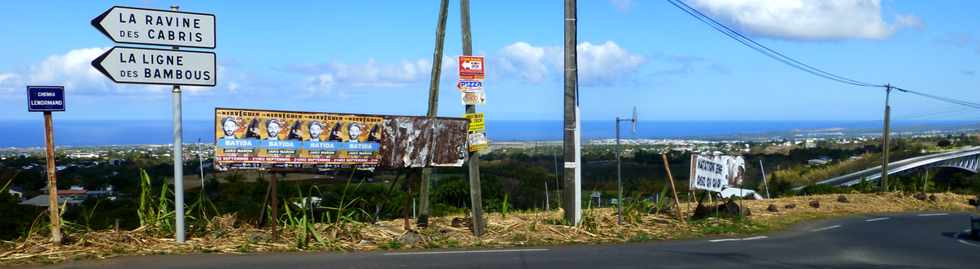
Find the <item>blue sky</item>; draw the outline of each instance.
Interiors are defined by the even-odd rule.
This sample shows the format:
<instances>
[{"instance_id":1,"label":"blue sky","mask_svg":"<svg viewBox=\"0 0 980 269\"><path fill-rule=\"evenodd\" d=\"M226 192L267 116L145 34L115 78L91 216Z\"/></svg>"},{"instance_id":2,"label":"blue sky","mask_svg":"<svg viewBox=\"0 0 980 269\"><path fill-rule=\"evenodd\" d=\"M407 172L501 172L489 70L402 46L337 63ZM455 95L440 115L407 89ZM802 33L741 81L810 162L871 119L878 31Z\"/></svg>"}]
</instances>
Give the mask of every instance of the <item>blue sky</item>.
<instances>
[{"instance_id":1,"label":"blue sky","mask_svg":"<svg viewBox=\"0 0 980 269\"><path fill-rule=\"evenodd\" d=\"M170 119L169 87L114 84L89 67L89 61L114 44L88 24L90 20L113 5L165 9L176 2L185 11L213 13L217 16L219 75L217 88L188 88L184 95L184 119L210 119L215 107L230 107L384 114L424 115L439 1L317 1L313 2L219 1L20 1L5 3L0 23L0 114L0 120L39 118L25 110L25 84L65 84L69 111L58 114L58 119ZM651 120L880 120L883 100L882 90L849 86L811 76L771 60L723 36L661 0L596 0L579 2L579 39L582 117L587 120L602 120L629 114L631 106L638 106L642 118ZM898 86L980 103L980 21L974 16L980 1L923 1L687 0L689 4L746 33L770 47L822 69L864 81ZM489 120L562 119L562 1L471 1L474 52L488 56L487 104L479 107ZM461 116L464 110L456 91L453 58L461 53L458 2L450 1L439 111L440 116ZM980 112L919 97L899 94L892 95L895 119L971 120L980 118Z\"/></svg>"}]
</instances>

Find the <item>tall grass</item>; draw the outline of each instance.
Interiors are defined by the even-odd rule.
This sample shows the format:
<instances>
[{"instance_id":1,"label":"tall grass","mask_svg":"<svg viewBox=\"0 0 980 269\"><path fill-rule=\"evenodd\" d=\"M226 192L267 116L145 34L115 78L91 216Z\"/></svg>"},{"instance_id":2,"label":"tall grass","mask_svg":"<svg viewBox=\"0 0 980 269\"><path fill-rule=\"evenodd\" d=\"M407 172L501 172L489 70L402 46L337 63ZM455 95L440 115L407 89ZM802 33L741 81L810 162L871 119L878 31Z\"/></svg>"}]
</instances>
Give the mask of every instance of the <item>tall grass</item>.
<instances>
[{"instance_id":1,"label":"tall grass","mask_svg":"<svg viewBox=\"0 0 980 269\"><path fill-rule=\"evenodd\" d=\"M137 212L140 225L140 229L162 233L173 233L175 230L175 224L169 220L176 216L173 207L173 193L169 188L169 184L163 183L158 194L154 193L151 179L146 171L142 169L140 171L140 191L139 205Z\"/></svg>"},{"instance_id":2,"label":"tall grass","mask_svg":"<svg viewBox=\"0 0 980 269\"><path fill-rule=\"evenodd\" d=\"M361 181L351 189L352 181L354 175L353 170L346 182L339 201L334 206L320 207L312 202L314 197L324 197L318 186L312 186L305 193L297 186L297 197L292 198L302 204L293 209L292 203L282 203L284 215L279 218L283 230L291 232L294 236L295 246L301 249L316 247L337 249L339 245L333 243L341 233L352 237L359 233L363 224L356 220L358 214L370 218L368 213L354 206L361 198L348 199L348 191L356 191L361 185ZM320 214L317 222L318 209L324 209ZM310 245L311 241L317 245ZM321 226L317 226L318 221Z\"/></svg>"},{"instance_id":3,"label":"tall grass","mask_svg":"<svg viewBox=\"0 0 980 269\"><path fill-rule=\"evenodd\" d=\"M174 206L174 192L167 183L161 184L159 191L154 191L151 178L145 170L140 169L140 192L137 213L141 229L162 234L173 234L176 229L174 221L176 214ZM189 233L202 233L207 232L213 218L222 214L207 196L206 192L202 190L194 202L187 206L184 215Z\"/></svg>"}]
</instances>

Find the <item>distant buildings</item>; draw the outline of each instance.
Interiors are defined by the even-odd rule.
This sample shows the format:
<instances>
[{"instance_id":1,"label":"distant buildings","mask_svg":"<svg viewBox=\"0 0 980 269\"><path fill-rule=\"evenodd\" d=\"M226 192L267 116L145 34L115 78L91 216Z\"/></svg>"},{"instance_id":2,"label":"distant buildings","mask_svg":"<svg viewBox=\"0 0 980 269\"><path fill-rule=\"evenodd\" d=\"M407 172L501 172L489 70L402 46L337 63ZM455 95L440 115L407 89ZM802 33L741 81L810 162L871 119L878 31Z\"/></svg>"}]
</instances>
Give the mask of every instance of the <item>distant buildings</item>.
<instances>
[{"instance_id":1,"label":"distant buildings","mask_svg":"<svg viewBox=\"0 0 980 269\"><path fill-rule=\"evenodd\" d=\"M108 186L100 190L87 190L80 186L72 186L67 190L58 190L58 204L78 205L90 198L107 198L111 200L115 200L117 193L114 191L112 186ZM23 201L19 204L41 207L45 207L49 206L49 198L46 191L42 191L42 194Z\"/></svg>"},{"instance_id":2,"label":"distant buildings","mask_svg":"<svg viewBox=\"0 0 980 269\"><path fill-rule=\"evenodd\" d=\"M95 153L83 152L76 152L74 153L67 154L69 158L78 159L91 159L98 158L101 156Z\"/></svg>"},{"instance_id":3,"label":"distant buildings","mask_svg":"<svg viewBox=\"0 0 980 269\"><path fill-rule=\"evenodd\" d=\"M814 159L808 160L808 165L824 165L829 163L833 160L830 158L825 156L821 156L821 157Z\"/></svg>"}]
</instances>

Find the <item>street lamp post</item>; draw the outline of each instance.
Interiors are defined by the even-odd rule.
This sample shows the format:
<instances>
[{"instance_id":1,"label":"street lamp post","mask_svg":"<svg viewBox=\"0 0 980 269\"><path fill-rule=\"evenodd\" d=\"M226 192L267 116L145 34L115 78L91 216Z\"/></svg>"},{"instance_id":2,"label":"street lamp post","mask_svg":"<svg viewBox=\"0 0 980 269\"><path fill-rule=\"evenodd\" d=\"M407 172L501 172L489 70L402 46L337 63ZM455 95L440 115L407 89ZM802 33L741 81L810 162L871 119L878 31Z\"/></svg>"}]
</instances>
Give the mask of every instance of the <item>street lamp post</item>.
<instances>
[{"instance_id":1,"label":"street lamp post","mask_svg":"<svg viewBox=\"0 0 980 269\"><path fill-rule=\"evenodd\" d=\"M632 133L636 133L637 118L637 114L636 109L634 106L632 118L624 118L616 117L615 124L616 145L617 173L618 198L617 202L618 222L621 225L623 222L623 218L622 205L624 201L623 198L623 190L621 172L621 153L620 130L619 122L631 122L631 126Z\"/></svg>"}]
</instances>

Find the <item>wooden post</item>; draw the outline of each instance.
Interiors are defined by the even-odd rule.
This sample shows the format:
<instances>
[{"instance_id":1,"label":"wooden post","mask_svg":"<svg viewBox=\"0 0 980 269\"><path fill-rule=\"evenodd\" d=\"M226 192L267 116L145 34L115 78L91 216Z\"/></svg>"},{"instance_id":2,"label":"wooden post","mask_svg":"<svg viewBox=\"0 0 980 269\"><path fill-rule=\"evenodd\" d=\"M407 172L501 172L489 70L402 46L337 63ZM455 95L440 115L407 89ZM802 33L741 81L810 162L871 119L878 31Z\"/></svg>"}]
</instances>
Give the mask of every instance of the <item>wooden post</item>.
<instances>
[{"instance_id":1,"label":"wooden post","mask_svg":"<svg viewBox=\"0 0 980 269\"><path fill-rule=\"evenodd\" d=\"M696 160L697 154L692 153L690 156L689 179L688 183L689 187L688 186L689 195L693 195L692 203L696 200L700 206L701 200L697 196L697 190L690 187L692 183L695 179L696 169ZM687 209L692 212L694 212L690 210L690 203Z\"/></svg>"},{"instance_id":2,"label":"wooden post","mask_svg":"<svg viewBox=\"0 0 980 269\"><path fill-rule=\"evenodd\" d=\"M448 8L448 0L442 0L440 6L439 17L437 23L436 38L431 70L427 117L431 119L437 116L439 91L439 84L441 76L441 72L443 53L443 49ZM419 216L417 220L417 224L420 228L424 228L428 226L429 206L429 193L430 177L432 173L431 168L426 167L422 169L419 192Z\"/></svg>"},{"instance_id":3,"label":"wooden post","mask_svg":"<svg viewBox=\"0 0 980 269\"><path fill-rule=\"evenodd\" d=\"M482 206L482 195L479 166L480 165L479 152L470 152L468 159L468 171L470 187L470 191L473 219L472 221L474 234L478 237L482 235L485 227ZM461 17L462 43L463 55L467 56L472 55L472 40L470 23L469 0L460 0ZM476 109L475 105L466 105L465 108L466 113L476 113Z\"/></svg>"},{"instance_id":4,"label":"wooden post","mask_svg":"<svg viewBox=\"0 0 980 269\"><path fill-rule=\"evenodd\" d=\"M266 223L267 212L267 208L269 205L269 201L271 194L272 187L271 182L271 178L268 184L267 182L267 189L263 199L264 199L260 209L260 213L258 223L258 227L264 227Z\"/></svg>"},{"instance_id":5,"label":"wooden post","mask_svg":"<svg viewBox=\"0 0 980 269\"><path fill-rule=\"evenodd\" d=\"M274 239L279 240L278 214L278 197L277 186L278 178L275 174L275 171L270 170L271 180L270 179L271 201L271 216L273 230L272 231Z\"/></svg>"},{"instance_id":6,"label":"wooden post","mask_svg":"<svg viewBox=\"0 0 980 269\"><path fill-rule=\"evenodd\" d=\"M662 153L662 159L663 159L666 171L671 188L675 202L675 206L677 213L677 218L683 221L683 213L681 212L679 200L674 182L669 166L668 158L666 153Z\"/></svg>"},{"instance_id":7,"label":"wooden post","mask_svg":"<svg viewBox=\"0 0 980 269\"><path fill-rule=\"evenodd\" d=\"M414 180L417 176L413 171L409 171L404 183L404 187L406 192L406 197L404 201L403 208L403 215L404 221L403 226L406 231L411 230L411 224L410 219L411 217L412 195L413 197L411 185L414 184Z\"/></svg>"},{"instance_id":8,"label":"wooden post","mask_svg":"<svg viewBox=\"0 0 980 269\"><path fill-rule=\"evenodd\" d=\"M59 207L56 174L56 170L53 135L53 131L52 112L46 110L43 114L44 118L47 165L47 172L49 199L49 216L51 224L51 241L56 245L60 245L62 241L60 213Z\"/></svg>"},{"instance_id":9,"label":"wooden post","mask_svg":"<svg viewBox=\"0 0 980 269\"><path fill-rule=\"evenodd\" d=\"M546 179L545 182L545 199L546 197L545 203L546 211L550 211L550 204L548 183Z\"/></svg>"},{"instance_id":10,"label":"wooden post","mask_svg":"<svg viewBox=\"0 0 980 269\"><path fill-rule=\"evenodd\" d=\"M760 165L760 169L762 173L762 177L766 192L766 199L771 199L771 195L770 194L766 176L762 159L759 160Z\"/></svg>"}]
</instances>

